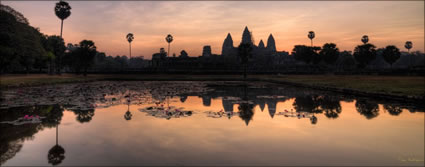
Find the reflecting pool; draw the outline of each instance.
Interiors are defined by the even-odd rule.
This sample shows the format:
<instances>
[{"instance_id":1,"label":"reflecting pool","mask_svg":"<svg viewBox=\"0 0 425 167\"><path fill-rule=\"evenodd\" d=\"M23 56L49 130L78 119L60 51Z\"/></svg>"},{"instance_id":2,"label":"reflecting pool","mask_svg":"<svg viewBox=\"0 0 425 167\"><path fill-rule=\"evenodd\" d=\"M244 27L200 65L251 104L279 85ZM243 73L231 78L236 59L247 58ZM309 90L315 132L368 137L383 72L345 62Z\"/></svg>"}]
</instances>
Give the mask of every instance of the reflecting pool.
<instances>
[{"instance_id":1,"label":"reflecting pool","mask_svg":"<svg viewBox=\"0 0 425 167\"><path fill-rule=\"evenodd\" d=\"M0 145L1 165L8 166L21 165L63 165L67 166L90 165L204 165L208 166L251 165L261 166L272 165L403 165L424 165L424 104L412 104L347 95L290 86L259 82L163 82L147 81L121 82L103 81L97 82L13 89L2 91L0 106Z\"/></svg>"}]
</instances>

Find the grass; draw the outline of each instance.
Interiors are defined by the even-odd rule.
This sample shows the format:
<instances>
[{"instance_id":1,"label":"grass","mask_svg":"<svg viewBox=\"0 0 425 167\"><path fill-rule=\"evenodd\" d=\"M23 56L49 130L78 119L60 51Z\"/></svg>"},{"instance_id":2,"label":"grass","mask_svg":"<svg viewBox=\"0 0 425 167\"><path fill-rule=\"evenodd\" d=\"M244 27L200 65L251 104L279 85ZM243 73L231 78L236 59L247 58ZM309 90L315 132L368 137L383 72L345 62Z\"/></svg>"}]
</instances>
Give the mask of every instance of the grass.
<instances>
[{"instance_id":1,"label":"grass","mask_svg":"<svg viewBox=\"0 0 425 167\"><path fill-rule=\"evenodd\" d=\"M369 92L390 94L401 95L420 96L424 96L425 88L425 78L421 76L362 76L356 75L352 76L334 75L286 75L282 76L278 76L274 79L292 82L305 84L313 86L322 86L338 88L345 88Z\"/></svg>"},{"instance_id":2,"label":"grass","mask_svg":"<svg viewBox=\"0 0 425 167\"><path fill-rule=\"evenodd\" d=\"M34 86L52 84L69 83L76 82L93 81L99 79L99 77L86 77L67 74L62 75L60 76L56 75L34 74L30 74L28 75L1 75L0 81L0 85L2 88L5 87L9 87L30 86Z\"/></svg>"},{"instance_id":3,"label":"grass","mask_svg":"<svg viewBox=\"0 0 425 167\"><path fill-rule=\"evenodd\" d=\"M281 81L304 84L312 86L323 86L337 88L347 88L366 92L392 94L397 95L424 96L425 79L421 76L364 76L324 75L248 75L248 78L254 80L268 80ZM35 74L28 75L1 75L0 82L1 88L8 87L33 86L51 84L78 82L86 82L102 80L184 80L210 81L225 80L243 80L242 75L175 75L167 74L163 75L147 74L143 75L139 74L93 74L86 77L70 74L64 74L60 76L55 75Z\"/></svg>"}]
</instances>

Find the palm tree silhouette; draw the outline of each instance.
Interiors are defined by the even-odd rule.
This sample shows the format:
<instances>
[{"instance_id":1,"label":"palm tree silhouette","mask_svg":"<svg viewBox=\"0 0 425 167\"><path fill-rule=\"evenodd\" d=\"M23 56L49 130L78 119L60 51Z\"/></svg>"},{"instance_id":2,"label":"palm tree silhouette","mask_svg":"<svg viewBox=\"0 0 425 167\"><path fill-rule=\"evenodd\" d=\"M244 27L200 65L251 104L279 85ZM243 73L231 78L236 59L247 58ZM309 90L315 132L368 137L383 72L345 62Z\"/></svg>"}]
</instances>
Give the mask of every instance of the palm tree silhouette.
<instances>
[{"instance_id":1,"label":"palm tree silhouette","mask_svg":"<svg viewBox=\"0 0 425 167\"><path fill-rule=\"evenodd\" d=\"M309 31L308 36L308 37L311 41L311 47L313 47L313 38L315 38L315 34L314 31Z\"/></svg>"},{"instance_id":2,"label":"palm tree silhouette","mask_svg":"<svg viewBox=\"0 0 425 167\"><path fill-rule=\"evenodd\" d=\"M61 0L57 3L56 4L54 10L56 15L61 21L61 29L60 36L62 39L63 25L63 21L71 15L71 6L66 2ZM58 74L60 74L61 64L61 60L60 56L57 55L59 60L58 69Z\"/></svg>"},{"instance_id":3,"label":"palm tree silhouette","mask_svg":"<svg viewBox=\"0 0 425 167\"><path fill-rule=\"evenodd\" d=\"M126 37L128 42L129 42L129 50L130 60L131 58L131 43L134 39L134 35L132 33L128 33Z\"/></svg>"},{"instance_id":4,"label":"palm tree silhouette","mask_svg":"<svg viewBox=\"0 0 425 167\"><path fill-rule=\"evenodd\" d=\"M406 41L405 46L406 50L407 48L409 53L410 51L410 50L413 46L412 42L410 41Z\"/></svg>"},{"instance_id":5,"label":"palm tree silhouette","mask_svg":"<svg viewBox=\"0 0 425 167\"><path fill-rule=\"evenodd\" d=\"M169 57L170 49L170 44L173 40L173 36L170 34L169 33L165 39L167 41L168 45L168 50L167 57Z\"/></svg>"},{"instance_id":6,"label":"palm tree silhouette","mask_svg":"<svg viewBox=\"0 0 425 167\"><path fill-rule=\"evenodd\" d=\"M368 43L369 39L367 35L364 35L361 39L361 40L364 44Z\"/></svg>"},{"instance_id":7,"label":"palm tree silhouette","mask_svg":"<svg viewBox=\"0 0 425 167\"><path fill-rule=\"evenodd\" d=\"M410 50L413 46L413 43L410 41L406 41L405 46L406 49L408 49L408 53L410 54ZM409 55L409 65L410 67L412 63L411 62L411 55Z\"/></svg>"}]
</instances>

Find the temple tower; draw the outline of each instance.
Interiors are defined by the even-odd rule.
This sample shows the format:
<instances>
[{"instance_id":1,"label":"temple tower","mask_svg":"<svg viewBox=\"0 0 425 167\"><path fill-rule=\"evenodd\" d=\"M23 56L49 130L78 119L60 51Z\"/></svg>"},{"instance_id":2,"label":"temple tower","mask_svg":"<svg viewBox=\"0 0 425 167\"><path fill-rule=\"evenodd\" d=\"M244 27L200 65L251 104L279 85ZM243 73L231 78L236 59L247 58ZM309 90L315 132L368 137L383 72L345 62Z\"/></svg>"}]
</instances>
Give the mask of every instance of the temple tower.
<instances>
[{"instance_id":1,"label":"temple tower","mask_svg":"<svg viewBox=\"0 0 425 167\"><path fill-rule=\"evenodd\" d=\"M265 47L265 46L262 40L261 39L258 45L259 50L260 49L264 49Z\"/></svg>"},{"instance_id":2,"label":"temple tower","mask_svg":"<svg viewBox=\"0 0 425 167\"><path fill-rule=\"evenodd\" d=\"M233 42L232 38L230 33L229 32L223 43L222 50L222 55L230 55L233 49L234 49Z\"/></svg>"},{"instance_id":3,"label":"temple tower","mask_svg":"<svg viewBox=\"0 0 425 167\"><path fill-rule=\"evenodd\" d=\"M246 26L243 32L241 44L245 44L248 43L252 45L253 45L252 39L252 35L250 31L249 31L247 26Z\"/></svg>"},{"instance_id":4,"label":"temple tower","mask_svg":"<svg viewBox=\"0 0 425 167\"><path fill-rule=\"evenodd\" d=\"M274 38L272 34L270 34L267 41L267 48L266 46L267 50L268 50L272 52L276 52L276 49L275 42Z\"/></svg>"}]
</instances>

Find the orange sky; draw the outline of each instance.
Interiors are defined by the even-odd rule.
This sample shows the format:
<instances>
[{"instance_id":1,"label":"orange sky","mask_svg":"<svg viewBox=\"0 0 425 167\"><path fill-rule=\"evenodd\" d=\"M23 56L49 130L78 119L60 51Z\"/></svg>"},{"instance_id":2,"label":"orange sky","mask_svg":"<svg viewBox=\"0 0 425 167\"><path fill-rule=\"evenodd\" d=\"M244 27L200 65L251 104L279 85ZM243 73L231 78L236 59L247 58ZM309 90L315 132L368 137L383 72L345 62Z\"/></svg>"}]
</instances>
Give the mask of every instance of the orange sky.
<instances>
[{"instance_id":1,"label":"orange sky","mask_svg":"<svg viewBox=\"0 0 425 167\"><path fill-rule=\"evenodd\" d=\"M66 42L77 43L84 39L93 40L100 51L106 52L107 55L128 55L128 43L125 38L127 33L131 32L135 35L132 51L132 56L143 56L150 59L152 54L159 51L160 47L167 47L165 40L166 35L170 33L175 37L171 45L171 53L179 54L182 49L186 50L190 56L197 56L201 54L203 45L211 45L213 53L220 54L223 41L227 33L231 33L235 46L240 42L243 28L248 25L257 45L261 38L266 43L268 35L272 33L276 41L277 51L291 51L294 45L301 44L311 44L306 33L311 30L316 31L315 45L322 45L328 42L336 43L340 50L352 50L357 45L361 43L360 38L365 34L369 36L370 42L381 48L391 44L404 50L404 42L408 40L413 42L413 50L424 51L424 1L368 1L357 2L349 1L320 1L316 2L306 1L297 2L291 1L270 1L266 2L252 1L190 1L161 1L157 2L147 1L94 1L90 2L80 1L71 1L72 14L64 23L64 38ZM39 27L43 33L51 35L60 34L60 21L55 15L53 10L55 2L51 1L6 1L1 4L9 5L29 19L30 24L35 27Z\"/></svg>"}]
</instances>

